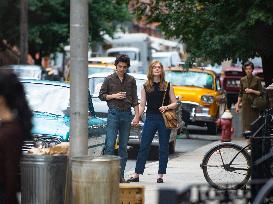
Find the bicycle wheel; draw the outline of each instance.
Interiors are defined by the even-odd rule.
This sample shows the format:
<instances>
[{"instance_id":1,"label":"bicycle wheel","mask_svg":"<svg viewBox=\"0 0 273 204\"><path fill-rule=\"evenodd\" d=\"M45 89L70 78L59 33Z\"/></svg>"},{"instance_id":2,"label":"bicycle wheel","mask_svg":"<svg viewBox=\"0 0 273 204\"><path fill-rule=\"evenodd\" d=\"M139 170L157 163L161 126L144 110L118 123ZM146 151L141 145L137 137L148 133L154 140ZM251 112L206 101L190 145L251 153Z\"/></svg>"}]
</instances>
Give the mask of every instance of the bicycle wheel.
<instances>
[{"instance_id":1,"label":"bicycle wheel","mask_svg":"<svg viewBox=\"0 0 273 204\"><path fill-rule=\"evenodd\" d=\"M250 175L250 165L251 159L248 153L244 150L242 150L242 147L238 145L230 143L224 143L214 147L206 153L206 154L201 165L203 172L205 178L208 183L215 188L220 189L238 189L242 187L246 184L249 179Z\"/></svg>"}]
</instances>

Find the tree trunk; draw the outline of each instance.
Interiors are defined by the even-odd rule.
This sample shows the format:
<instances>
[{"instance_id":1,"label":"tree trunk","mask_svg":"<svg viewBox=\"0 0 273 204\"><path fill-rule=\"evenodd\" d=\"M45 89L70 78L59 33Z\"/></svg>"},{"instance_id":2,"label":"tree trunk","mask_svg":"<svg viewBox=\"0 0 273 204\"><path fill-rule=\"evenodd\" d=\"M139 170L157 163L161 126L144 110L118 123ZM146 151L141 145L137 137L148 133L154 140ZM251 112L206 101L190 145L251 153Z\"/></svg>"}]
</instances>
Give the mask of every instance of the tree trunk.
<instances>
[{"instance_id":1,"label":"tree trunk","mask_svg":"<svg viewBox=\"0 0 273 204\"><path fill-rule=\"evenodd\" d=\"M266 87L273 83L273 55L271 55L263 56L262 54L261 58L262 57L263 73L264 78L265 82L265 85Z\"/></svg>"},{"instance_id":2,"label":"tree trunk","mask_svg":"<svg viewBox=\"0 0 273 204\"><path fill-rule=\"evenodd\" d=\"M20 64L27 64L28 62L28 0L21 0L20 3Z\"/></svg>"}]
</instances>

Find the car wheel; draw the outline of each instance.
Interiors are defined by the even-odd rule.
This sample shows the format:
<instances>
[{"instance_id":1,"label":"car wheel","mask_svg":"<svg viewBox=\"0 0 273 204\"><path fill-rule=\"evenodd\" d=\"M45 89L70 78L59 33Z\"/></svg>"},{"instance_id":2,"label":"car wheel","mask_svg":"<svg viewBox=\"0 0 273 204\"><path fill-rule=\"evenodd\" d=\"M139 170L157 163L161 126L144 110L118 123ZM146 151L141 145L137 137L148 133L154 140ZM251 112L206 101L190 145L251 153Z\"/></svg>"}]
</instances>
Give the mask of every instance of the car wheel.
<instances>
[{"instance_id":1,"label":"car wheel","mask_svg":"<svg viewBox=\"0 0 273 204\"><path fill-rule=\"evenodd\" d=\"M208 134L215 135L216 135L218 131L218 127L217 127L216 123L212 122L211 123L207 123L207 130Z\"/></svg>"},{"instance_id":2,"label":"car wheel","mask_svg":"<svg viewBox=\"0 0 273 204\"><path fill-rule=\"evenodd\" d=\"M170 143L169 144L169 154L174 154L175 153L175 149L176 141L175 140Z\"/></svg>"}]
</instances>

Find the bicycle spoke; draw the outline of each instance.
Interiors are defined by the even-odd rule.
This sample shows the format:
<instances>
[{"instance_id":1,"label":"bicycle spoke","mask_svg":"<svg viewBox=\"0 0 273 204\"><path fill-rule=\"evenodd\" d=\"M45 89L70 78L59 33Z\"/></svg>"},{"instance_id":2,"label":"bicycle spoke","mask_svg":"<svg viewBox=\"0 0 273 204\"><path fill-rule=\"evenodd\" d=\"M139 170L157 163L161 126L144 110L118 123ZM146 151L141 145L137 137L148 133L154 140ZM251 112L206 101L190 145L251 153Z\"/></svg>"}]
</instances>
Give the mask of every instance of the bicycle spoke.
<instances>
[{"instance_id":1,"label":"bicycle spoke","mask_svg":"<svg viewBox=\"0 0 273 204\"><path fill-rule=\"evenodd\" d=\"M225 164L223 160L223 159L220 149L218 150L222 161L223 165Z\"/></svg>"},{"instance_id":2,"label":"bicycle spoke","mask_svg":"<svg viewBox=\"0 0 273 204\"><path fill-rule=\"evenodd\" d=\"M237 168L231 167L232 171L240 170L243 171L248 171L250 169L248 168Z\"/></svg>"},{"instance_id":3,"label":"bicycle spoke","mask_svg":"<svg viewBox=\"0 0 273 204\"><path fill-rule=\"evenodd\" d=\"M202 165L205 167L215 167L220 168L218 167L222 168L225 166L223 165Z\"/></svg>"}]
</instances>

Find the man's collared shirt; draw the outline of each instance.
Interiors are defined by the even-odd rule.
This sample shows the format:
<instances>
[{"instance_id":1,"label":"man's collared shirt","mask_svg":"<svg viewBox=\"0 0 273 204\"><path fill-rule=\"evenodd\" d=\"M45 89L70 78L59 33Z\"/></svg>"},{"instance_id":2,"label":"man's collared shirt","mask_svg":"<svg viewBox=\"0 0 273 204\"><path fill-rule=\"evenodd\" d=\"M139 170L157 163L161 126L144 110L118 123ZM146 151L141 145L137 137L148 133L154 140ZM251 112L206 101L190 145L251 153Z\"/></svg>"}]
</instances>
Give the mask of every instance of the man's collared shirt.
<instances>
[{"instance_id":1,"label":"man's collared shirt","mask_svg":"<svg viewBox=\"0 0 273 204\"><path fill-rule=\"evenodd\" d=\"M139 104L138 102L137 91L136 80L131 76L127 74L125 74L123 80L121 81L118 76L117 73L113 73L105 78L100 90L99 95L100 100L105 101L106 101L106 95L116 94L117 93L122 92L126 92L126 98L124 99L115 99L107 100L107 104L109 108L109 109L128 110L130 111L131 107L135 107Z\"/></svg>"}]
</instances>

